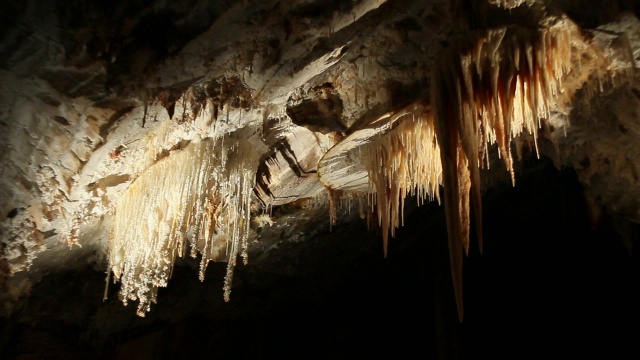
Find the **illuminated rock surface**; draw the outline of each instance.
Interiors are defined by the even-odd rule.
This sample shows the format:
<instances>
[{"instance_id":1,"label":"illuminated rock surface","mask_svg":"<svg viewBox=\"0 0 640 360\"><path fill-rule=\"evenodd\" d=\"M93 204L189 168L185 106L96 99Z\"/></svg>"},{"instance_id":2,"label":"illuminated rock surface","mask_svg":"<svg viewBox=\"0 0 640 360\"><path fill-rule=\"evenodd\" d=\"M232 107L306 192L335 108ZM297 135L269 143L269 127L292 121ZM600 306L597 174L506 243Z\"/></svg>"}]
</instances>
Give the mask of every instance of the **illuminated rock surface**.
<instances>
[{"instance_id":1,"label":"illuminated rock surface","mask_svg":"<svg viewBox=\"0 0 640 360\"><path fill-rule=\"evenodd\" d=\"M640 8L636 2L620 0L605 6L583 1L448 1L360 0L113 2L109 5L77 1L7 3L0 6L7 19L0 26L0 308L2 317L0 358L169 358L184 356L260 357L265 355L303 358L316 354L331 358L387 353L396 357L417 352L427 358L469 358L560 351L570 357L602 350L604 358L633 358L636 325L638 320L638 265L634 250L640 218L640 54ZM565 340L570 332L582 341Z\"/></svg>"}]
</instances>

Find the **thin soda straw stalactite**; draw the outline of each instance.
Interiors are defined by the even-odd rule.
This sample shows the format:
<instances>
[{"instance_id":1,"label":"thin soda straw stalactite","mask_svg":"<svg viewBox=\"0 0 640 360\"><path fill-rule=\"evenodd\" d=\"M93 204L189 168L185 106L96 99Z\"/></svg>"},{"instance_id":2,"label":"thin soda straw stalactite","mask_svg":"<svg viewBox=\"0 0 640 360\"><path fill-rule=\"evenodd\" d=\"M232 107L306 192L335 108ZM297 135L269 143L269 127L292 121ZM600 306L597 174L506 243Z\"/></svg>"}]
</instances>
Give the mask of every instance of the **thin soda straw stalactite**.
<instances>
[{"instance_id":1,"label":"thin soda straw stalactite","mask_svg":"<svg viewBox=\"0 0 640 360\"><path fill-rule=\"evenodd\" d=\"M233 272L239 253L247 263L247 243L250 213L250 195L255 180L251 162L244 149L237 146L227 151L221 140L205 139L163 158L143 172L118 199L109 244L109 271L113 272L114 280L121 282L120 297L125 305L131 300L138 301L137 315L144 316L149 311L151 303L156 303L158 288L167 286L177 257L186 256L187 246L191 247L191 257L201 254L200 280L204 280L204 275L209 261L228 257L228 267L224 285L225 300L229 301Z\"/></svg>"},{"instance_id":2,"label":"thin soda straw stalactite","mask_svg":"<svg viewBox=\"0 0 640 360\"><path fill-rule=\"evenodd\" d=\"M571 69L575 49L588 48L577 26L565 17L545 19L537 29L513 25L473 33L470 37L446 50L433 67L431 101L433 107L438 142L440 146L443 171L444 196L453 280L459 318L463 319L462 284L462 256L469 251L470 205L473 201L474 217L480 250L482 253L482 217L480 167L489 162L487 155L487 145L497 143L499 153L515 186L515 178L511 148L511 140L525 132L533 136L537 151L537 130L540 126L540 119L549 117L549 105L563 89L561 80Z\"/></svg>"}]
</instances>

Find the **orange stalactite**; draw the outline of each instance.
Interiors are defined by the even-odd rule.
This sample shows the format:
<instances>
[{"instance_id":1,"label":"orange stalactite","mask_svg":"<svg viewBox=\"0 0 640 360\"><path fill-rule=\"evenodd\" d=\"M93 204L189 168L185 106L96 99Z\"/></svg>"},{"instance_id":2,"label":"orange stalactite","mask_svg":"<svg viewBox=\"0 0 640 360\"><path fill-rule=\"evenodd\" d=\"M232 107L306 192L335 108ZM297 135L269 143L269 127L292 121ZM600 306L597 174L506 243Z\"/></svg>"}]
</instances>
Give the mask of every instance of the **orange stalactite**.
<instances>
[{"instance_id":1,"label":"orange stalactite","mask_svg":"<svg viewBox=\"0 0 640 360\"><path fill-rule=\"evenodd\" d=\"M549 117L549 106L563 90L561 80L571 70L573 57L577 49L587 48L577 26L565 18L548 18L540 24L540 28L528 28L515 25L486 30L472 34L470 38L451 47L439 59L432 71L432 101L438 141L441 151L446 212L453 280L460 321L463 317L462 294L462 251L469 252L470 194L473 204L478 242L482 252L482 217L480 168L487 161L487 145L497 143L499 153L515 186L515 177L511 147L511 140L525 132L532 135L537 150L537 133L541 120Z\"/></svg>"},{"instance_id":2,"label":"orange stalactite","mask_svg":"<svg viewBox=\"0 0 640 360\"><path fill-rule=\"evenodd\" d=\"M367 169L369 180L375 190L374 201L370 205L372 211L376 211L378 223L382 230L384 255L387 255L388 239L389 235L395 237L395 230L403 224L404 199L408 195L416 195L419 204L436 199L440 202L439 193L442 170L431 110L427 105L415 103L391 114L391 130L372 139L362 150L362 162Z\"/></svg>"}]
</instances>

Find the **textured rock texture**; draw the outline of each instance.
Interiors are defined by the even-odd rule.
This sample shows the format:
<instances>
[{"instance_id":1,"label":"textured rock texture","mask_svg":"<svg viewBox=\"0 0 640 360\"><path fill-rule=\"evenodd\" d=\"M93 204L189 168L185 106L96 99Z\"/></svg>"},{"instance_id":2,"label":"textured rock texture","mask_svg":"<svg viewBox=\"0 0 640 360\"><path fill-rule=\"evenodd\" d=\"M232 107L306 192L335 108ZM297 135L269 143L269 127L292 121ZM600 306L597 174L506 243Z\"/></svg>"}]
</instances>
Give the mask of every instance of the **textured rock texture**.
<instances>
[{"instance_id":1,"label":"textured rock texture","mask_svg":"<svg viewBox=\"0 0 640 360\"><path fill-rule=\"evenodd\" d=\"M414 350L424 340L426 357L457 358L492 353L468 334L481 336L481 324L492 321L479 304L497 312L504 310L482 296L482 284L500 294L502 283L479 280L482 273L501 280L499 269L522 257L523 265L557 250L540 281L550 281L566 311L537 303L554 315L569 314L572 323L585 321L563 301L580 301L592 291L611 291L626 309L638 310L629 299L638 282L634 252L640 215L640 7L635 1L615 1L606 6L585 1L305 0L281 1L115 1L107 3L73 0L47 2L29 1L0 4L5 20L0 23L0 309L3 321L0 356L129 357L140 351L156 358L214 340L228 347L202 349L210 355L234 356L243 342L231 339L236 333L247 341L270 332L268 324L282 320L290 326L305 329L326 348L322 355L340 357L331 346L371 355L364 337L383 343L386 338L370 329L362 339L350 334L379 315L392 330L414 315L429 328L421 335L399 329L391 344ZM509 244L499 229L514 239L545 235L530 228L560 229L543 251ZM562 272L563 257L584 245L577 267L584 273ZM287 347L272 334L254 344L271 355ZM618 313L598 320L601 326L621 326L629 322ZM191 339L190 328L209 322L211 335ZM314 343L290 330L283 333L307 351ZM287 310L288 305L322 329L312 331ZM608 343L626 351L626 333L618 332ZM515 284L512 296L528 297L524 284ZM502 331L499 335L525 347L531 345ZM164 343L167 350L157 354L146 348ZM67 338L53 330L57 321L69 334ZM600 274L617 278L608 289ZM609 268L596 268L598 251ZM338 311L340 293L349 310ZM521 281L536 290L534 277ZM126 301L136 302L138 318ZM470 319L460 322L464 306ZM357 305L375 297L375 305ZM591 291L585 272L594 277ZM585 245L568 239L583 237Z\"/></svg>"}]
</instances>

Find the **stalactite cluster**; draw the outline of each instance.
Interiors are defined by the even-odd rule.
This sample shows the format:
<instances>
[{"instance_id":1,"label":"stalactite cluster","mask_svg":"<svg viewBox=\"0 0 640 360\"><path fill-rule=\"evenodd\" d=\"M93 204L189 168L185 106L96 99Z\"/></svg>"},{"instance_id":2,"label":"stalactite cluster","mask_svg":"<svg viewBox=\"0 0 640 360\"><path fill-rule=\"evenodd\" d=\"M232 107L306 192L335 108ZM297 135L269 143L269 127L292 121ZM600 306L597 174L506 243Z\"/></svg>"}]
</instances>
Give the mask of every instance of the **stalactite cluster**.
<instances>
[{"instance_id":1,"label":"stalactite cluster","mask_svg":"<svg viewBox=\"0 0 640 360\"><path fill-rule=\"evenodd\" d=\"M140 175L117 200L114 223L110 239L109 269L121 283L120 297L125 304L130 300L139 301L137 313L143 317L150 309L150 304L156 302L158 288L167 286L176 258L186 256L187 252L193 257L201 254L200 280L204 280L206 266L210 259L221 257L220 252L228 255L228 268L224 286L225 300L229 299L233 271L239 253L247 262L247 239L249 227L250 195L254 185L253 164L243 159L250 159L241 148L226 143L222 138L216 141L209 139L190 144L186 148L160 160Z\"/></svg>"},{"instance_id":2,"label":"stalactite cluster","mask_svg":"<svg viewBox=\"0 0 640 360\"><path fill-rule=\"evenodd\" d=\"M552 110L566 107L576 91L589 77L580 73L580 60L590 63L588 73L604 65L593 59L601 58L582 35L579 27L565 17L546 17L535 27L512 25L477 31L453 44L440 55L432 68L430 105L416 103L372 121L369 126L355 132L345 140L360 148L358 152L345 150L329 151L319 166L320 180L327 185L334 197L342 191L365 191L382 230L385 256L389 237L402 223L405 195L416 194L420 203L426 199L439 201L439 185L443 185L453 280L460 319L463 315L462 290L462 269L463 253L469 254L471 220L473 214L479 247L482 253L482 215L480 169L490 165L489 149L494 144L515 186L515 175L511 141L524 134L531 138L537 153L538 128L550 116ZM335 172L341 170L335 163L342 163L345 168L357 172L359 161L366 169L370 186L354 188L360 176L346 173L344 179L336 178ZM378 128L381 121L386 121L390 129ZM564 80L570 80L570 85L564 86ZM503 6L510 6L511 2L504 2Z\"/></svg>"},{"instance_id":3,"label":"stalactite cluster","mask_svg":"<svg viewBox=\"0 0 640 360\"><path fill-rule=\"evenodd\" d=\"M565 18L549 18L537 28L529 28L516 25L502 27L476 33L470 40L454 45L440 57L432 72L432 103L441 153L448 232L453 278L460 319L463 315L462 296L462 252L469 253L470 203L472 199L479 245L482 252L482 211L479 167L488 162L488 145L497 143L498 150L515 186L515 178L511 148L511 140L525 132L533 136L535 142L541 119L549 117L550 105L563 90L562 83L563 76L570 72L575 61L576 49L587 48L577 26Z\"/></svg>"},{"instance_id":4,"label":"stalactite cluster","mask_svg":"<svg viewBox=\"0 0 640 360\"><path fill-rule=\"evenodd\" d=\"M328 152L318 165L318 176L329 192L330 224L336 223L338 204L345 198L367 199L382 231L385 257L389 238L403 223L404 202L407 195L415 195L419 204L436 199L440 203L440 185L444 186L444 196L454 288L461 320L463 315L462 292L462 253L468 254L473 201L473 212L479 245L482 252L482 212L480 182L480 167L489 166L489 147L495 144L514 185L515 181L511 141L522 134L530 135L537 150L537 130L558 102L570 100L575 84L567 90L563 86L563 79L576 69L571 67L589 46L576 25L564 17L544 19L536 28L513 25L476 32L449 47L434 64L431 76L431 100L423 99L374 120L359 134L343 139L345 149ZM208 261L222 251L219 240L224 239L229 262L223 297L228 301L237 254L242 253L246 260L250 197L254 184L252 163L240 155L230 162L221 139L196 142L159 160L156 153L148 162L154 163L140 175L118 200L115 224L111 241L110 269L122 283L121 299L140 301L138 313L143 316L155 300L158 287L166 286L176 257L185 255L190 245L192 257L202 253L201 280ZM343 178L334 176L340 165L349 164ZM201 104L200 97L190 92L190 103ZM202 109L193 107L187 112L197 117ZM577 76L574 82L585 81L585 76ZM165 196L151 197L149 191ZM348 149L354 145L359 148L356 152ZM369 185L360 183L365 176ZM353 175L352 170L366 175Z\"/></svg>"},{"instance_id":5,"label":"stalactite cluster","mask_svg":"<svg viewBox=\"0 0 640 360\"><path fill-rule=\"evenodd\" d=\"M439 190L442 180L441 176L442 172L439 149L435 136L434 122L430 108L424 104L415 103L394 113L391 120L393 128L384 134L374 136L368 144L364 145L361 151L362 157L361 161L367 169L369 180L375 189L375 193L369 199L371 211L376 211L378 223L382 230L385 257L387 253L388 235L395 236L395 229L404 224L403 214L404 200L407 195L416 195L419 204L436 199L440 201Z\"/></svg>"}]
</instances>

